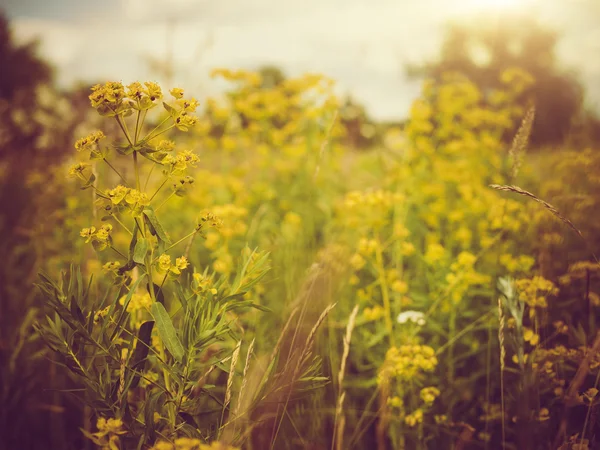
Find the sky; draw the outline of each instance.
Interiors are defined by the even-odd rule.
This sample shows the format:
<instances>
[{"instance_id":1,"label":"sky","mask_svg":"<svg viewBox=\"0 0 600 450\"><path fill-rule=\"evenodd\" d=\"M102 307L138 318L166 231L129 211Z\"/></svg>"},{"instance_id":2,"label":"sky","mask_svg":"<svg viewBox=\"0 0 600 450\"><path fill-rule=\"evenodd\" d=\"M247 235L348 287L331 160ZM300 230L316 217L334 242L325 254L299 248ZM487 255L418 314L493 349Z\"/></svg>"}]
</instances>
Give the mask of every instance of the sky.
<instances>
[{"instance_id":1,"label":"sky","mask_svg":"<svg viewBox=\"0 0 600 450\"><path fill-rule=\"evenodd\" d=\"M291 77L307 72L323 73L336 80L339 94L350 94L366 107L370 115L377 120L397 120L407 117L410 104L419 94L420 82L406 78L405 65L433 60L438 53L446 25L452 21L476 20L481 14L492 15L507 10L535 15L541 23L558 31L562 36L557 48L557 56L563 66L575 72L586 88L588 105L600 111L600 0L102 0L0 0L0 5L11 21L14 35L20 42L39 37L41 55L55 65L58 84L68 86L78 81L87 82L149 80L166 81L152 66L161 66L170 54L176 71L171 83L199 96L217 94L223 86L209 77L210 69L220 67L253 69L266 64L278 65Z\"/></svg>"}]
</instances>

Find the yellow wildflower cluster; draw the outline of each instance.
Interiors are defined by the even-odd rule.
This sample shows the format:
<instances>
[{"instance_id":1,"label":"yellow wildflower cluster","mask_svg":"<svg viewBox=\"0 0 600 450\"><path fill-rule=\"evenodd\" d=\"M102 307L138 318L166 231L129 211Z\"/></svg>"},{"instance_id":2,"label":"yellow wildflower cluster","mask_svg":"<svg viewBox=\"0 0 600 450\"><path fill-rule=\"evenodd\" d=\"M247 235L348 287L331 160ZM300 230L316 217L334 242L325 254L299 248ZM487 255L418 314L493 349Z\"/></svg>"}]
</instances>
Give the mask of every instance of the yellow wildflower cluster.
<instances>
[{"instance_id":1,"label":"yellow wildflower cluster","mask_svg":"<svg viewBox=\"0 0 600 450\"><path fill-rule=\"evenodd\" d=\"M156 266L158 273L162 274L166 277L167 276L170 278L177 278L181 273L184 270L188 267L189 263L186 257L183 256L176 258L174 264L170 255L166 254L162 254L157 258Z\"/></svg>"},{"instance_id":2,"label":"yellow wildflower cluster","mask_svg":"<svg viewBox=\"0 0 600 450\"><path fill-rule=\"evenodd\" d=\"M123 423L121 419L114 419L112 418L106 419L102 417L98 419L96 424L98 431L94 433L90 433L86 431L83 431L86 437L103 450L118 450L121 448L119 444L120 436L128 433L123 428Z\"/></svg>"},{"instance_id":3,"label":"yellow wildflower cluster","mask_svg":"<svg viewBox=\"0 0 600 450\"><path fill-rule=\"evenodd\" d=\"M133 293L129 302L127 306L127 311L132 314L138 311L149 311L152 304L152 301L150 295L147 291L141 293L137 292ZM126 295L119 298L119 304L125 306Z\"/></svg>"},{"instance_id":4,"label":"yellow wildflower cluster","mask_svg":"<svg viewBox=\"0 0 600 450\"><path fill-rule=\"evenodd\" d=\"M69 169L68 173L70 177L79 178L82 180L86 181L90 178L85 176L85 174L88 170L91 167L89 163L82 162L78 162L78 163L73 164Z\"/></svg>"},{"instance_id":5,"label":"yellow wildflower cluster","mask_svg":"<svg viewBox=\"0 0 600 450\"><path fill-rule=\"evenodd\" d=\"M431 405L440 394L440 390L435 387L427 387L420 390L420 396L423 401L426 405Z\"/></svg>"},{"instance_id":6,"label":"yellow wildflower cluster","mask_svg":"<svg viewBox=\"0 0 600 450\"><path fill-rule=\"evenodd\" d=\"M173 442L159 441L149 450L239 450L239 448L235 447L215 441L209 444L204 443L198 439L188 438L177 438Z\"/></svg>"},{"instance_id":7,"label":"yellow wildflower cluster","mask_svg":"<svg viewBox=\"0 0 600 450\"><path fill-rule=\"evenodd\" d=\"M103 85L96 85L92 87L92 93L89 97L92 105L102 116L127 116L136 111L146 111L158 105L163 98L163 94L159 85L154 82L134 82L126 87L120 82L108 82ZM171 94L175 100L176 108L165 103L163 105L173 120L173 126L182 131L187 131L198 122L198 117L189 114L195 111L199 103L194 99L187 100L183 99L183 90L179 88L173 88Z\"/></svg>"},{"instance_id":8,"label":"yellow wildflower cluster","mask_svg":"<svg viewBox=\"0 0 600 450\"><path fill-rule=\"evenodd\" d=\"M87 136L76 141L75 147L77 151L96 151L98 142L106 137L102 131L96 131Z\"/></svg>"},{"instance_id":9,"label":"yellow wildflower cluster","mask_svg":"<svg viewBox=\"0 0 600 450\"><path fill-rule=\"evenodd\" d=\"M331 81L319 75L306 75L302 77L282 80L274 83L266 82L259 73L221 69L213 70L213 76L223 78L236 84L235 88L228 93L228 101L224 104L212 99L207 100L206 121L217 133L204 133L201 137L207 147L232 151L251 148L258 141L268 149L273 148L294 152L298 151L300 156L306 153L307 148L305 144L308 136L316 128L325 131L319 122L324 116L331 119L339 103L333 94ZM340 128L334 125L331 134L340 134ZM282 160L271 161L271 168Z\"/></svg>"},{"instance_id":10,"label":"yellow wildflower cluster","mask_svg":"<svg viewBox=\"0 0 600 450\"><path fill-rule=\"evenodd\" d=\"M534 264L534 259L527 255L521 255L517 257L507 253L500 255L500 262L506 269L510 274L521 272L528 272Z\"/></svg>"},{"instance_id":11,"label":"yellow wildflower cluster","mask_svg":"<svg viewBox=\"0 0 600 450\"><path fill-rule=\"evenodd\" d=\"M199 158L193 151L185 150L174 155L168 154L161 160L161 164L165 166L168 174L180 174L184 172L188 167L195 167L199 160Z\"/></svg>"},{"instance_id":12,"label":"yellow wildflower cluster","mask_svg":"<svg viewBox=\"0 0 600 450\"><path fill-rule=\"evenodd\" d=\"M212 277L210 277L204 274L198 273L194 273L192 283L192 290L196 293L202 293L207 291L213 294L213 295L217 294L217 289L213 287L213 281Z\"/></svg>"},{"instance_id":13,"label":"yellow wildflower cluster","mask_svg":"<svg viewBox=\"0 0 600 450\"><path fill-rule=\"evenodd\" d=\"M384 363L379 374L379 380L390 379L396 379L400 381L407 381L421 378L426 373L434 372L438 362L433 348L423 345L403 345L399 347L392 347L388 349Z\"/></svg>"},{"instance_id":14,"label":"yellow wildflower cluster","mask_svg":"<svg viewBox=\"0 0 600 450\"><path fill-rule=\"evenodd\" d=\"M562 285L568 285L578 280L585 280L589 274L597 275L600 271L600 265L594 262L590 261L579 261L570 265L567 273L559 278L559 283Z\"/></svg>"},{"instance_id":15,"label":"yellow wildflower cluster","mask_svg":"<svg viewBox=\"0 0 600 450\"><path fill-rule=\"evenodd\" d=\"M409 427L413 427L423 422L423 411L420 407L413 412L412 413L405 416L404 420L405 422Z\"/></svg>"},{"instance_id":16,"label":"yellow wildflower cluster","mask_svg":"<svg viewBox=\"0 0 600 450\"><path fill-rule=\"evenodd\" d=\"M98 230L94 227L84 228L80 231L80 236L85 238L85 243L89 243L92 242L92 244L96 250L101 251L105 249L110 246L112 242L111 238L111 234L113 227L109 224L104 224Z\"/></svg>"},{"instance_id":17,"label":"yellow wildflower cluster","mask_svg":"<svg viewBox=\"0 0 600 450\"><path fill-rule=\"evenodd\" d=\"M540 276L533 276L535 277L521 279L516 281L516 286L519 293L519 299L525 303L531 308L545 308L548 306L547 301L547 296L554 296L558 294L558 289L554 284L554 283Z\"/></svg>"},{"instance_id":18,"label":"yellow wildflower cluster","mask_svg":"<svg viewBox=\"0 0 600 450\"><path fill-rule=\"evenodd\" d=\"M348 228L367 228L380 229L389 224L392 219L391 214L394 207L401 203L404 199L404 195L388 191L380 189L366 192L356 191L348 192L343 201L338 207L338 211L340 219Z\"/></svg>"},{"instance_id":19,"label":"yellow wildflower cluster","mask_svg":"<svg viewBox=\"0 0 600 450\"><path fill-rule=\"evenodd\" d=\"M490 282L491 276L482 274L475 271L474 266L476 259L475 255L468 252L461 252L457 257L456 261L450 265L451 272L446 275L446 280L450 294L450 298L455 305L459 303L463 299L470 287L477 285L486 284Z\"/></svg>"},{"instance_id":20,"label":"yellow wildflower cluster","mask_svg":"<svg viewBox=\"0 0 600 450\"><path fill-rule=\"evenodd\" d=\"M105 191L102 196L108 203L105 201L104 211L110 214L114 213L115 209L119 211L123 209L128 209L133 215L139 215L146 205L150 204L150 200L145 192L141 192L136 189L126 187L122 185L118 185L117 187Z\"/></svg>"},{"instance_id":21,"label":"yellow wildflower cluster","mask_svg":"<svg viewBox=\"0 0 600 450\"><path fill-rule=\"evenodd\" d=\"M382 307L377 305L378 306L370 307L366 307L363 311L363 317L365 321L375 321L380 319L384 316L385 312L383 308Z\"/></svg>"}]
</instances>

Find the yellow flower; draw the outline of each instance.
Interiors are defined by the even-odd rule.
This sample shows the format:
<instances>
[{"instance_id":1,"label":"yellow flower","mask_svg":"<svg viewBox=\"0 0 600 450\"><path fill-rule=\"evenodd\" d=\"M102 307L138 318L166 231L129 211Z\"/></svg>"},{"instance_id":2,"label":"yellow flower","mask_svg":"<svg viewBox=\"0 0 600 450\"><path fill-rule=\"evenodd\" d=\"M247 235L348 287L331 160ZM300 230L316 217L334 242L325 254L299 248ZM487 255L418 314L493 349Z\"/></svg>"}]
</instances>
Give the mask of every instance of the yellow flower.
<instances>
[{"instance_id":1,"label":"yellow flower","mask_svg":"<svg viewBox=\"0 0 600 450\"><path fill-rule=\"evenodd\" d=\"M90 165L87 163L83 162L79 162L71 166L69 170L69 176L74 177L84 178L83 173Z\"/></svg>"},{"instance_id":2,"label":"yellow flower","mask_svg":"<svg viewBox=\"0 0 600 450\"><path fill-rule=\"evenodd\" d=\"M146 93L150 100L153 102L162 98L162 91L160 87L157 83L153 82L145 82L144 84L146 87Z\"/></svg>"},{"instance_id":3,"label":"yellow flower","mask_svg":"<svg viewBox=\"0 0 600 450\"><path fill-rule=\"evenodd\" d=\"M405 294L408 290L408 286L406 282L399 280L397 280L393 282L391 287L393 291L397 292L401 294Z\"/></svg>"},{"instance_id":4,"label":"yellow flower","mask_svg":"<svg viewBox=\"0 0 600 450\"><path fill-rule=\"evenodd\" d=\"M85 243L89 243L92 240L96 233L96 228L92 226L92 227L87 228L83 228L80 232L80 236L86 239Z\"/></svg>"},{"instance_id":5,"label":"yellow flower","mask_svg":"<svg viewBox=\"0 0 600 450\"><path fill-rule=\"evenodd\" d=\"M431 405L440 394L440 391L435 387L425 387L427 388L423 388L420 392L420 396L424 403L428 405Z\"/></svg>"},{"instance_id":6,"label":"yellow flower","mask_svg":"<svg viewBox=\"0 0 600 450\"><path fill-rule=\"evenodd\" d=\"M175 147L175 143L173 141L169 140L161 140L157 146L156 149L158 151L168 152L172 151Z\"/></svg>"},{"instance_id":7,"label":"yellow flower","mask_svg":"<svg viewBox=\"0 0 600 450\"><path fill-rule=\"evenodd\" d=\"M356 271L360 270L361 269L365 266L366 262L364 258L360 255L360 254L356 253L351 257L350 262L350 264L352 268Z\"/></svg>"},{"instance_id":8,"label":"yellow flower","mask_svg":"<svg viewBox=\"0 0 600 450\"><path fill-rule=\"evenodd\" d=\"M158 267L158 270L162 273L163 273L167 271L171 268L171 258L172 257L167 254L162 254L158 259L157 263Z\"/></svg>"},{"instance_id":9,"label":"yellow flower","mask_svg":"<svg viewBox=\"0 0 600 450\"><path fill-rule=\"evenodd\" d=\"M415 410L412 414L406 416L405 418L405 422L409 427L413 427L423 422L423 411L420 409Z\"/></svg>"},{"instance_id":10,"label":"yellow flower","mask_svg":"<svg viewBox=\"0 0 600 450\"><path fill-rule=\"evenodd\" d=\"M78 151L91 150L95 148L95 146L98 142L106 137L102 131L96 131L87 136L76 141L75 145L75 149Z\"/></svg>"},{"instance_id":11,"label":"yellow flower","mask_svg":"<svg viewBox=\"0 0 600 450\"><path fill-rule=\"evenodd\" d=\"M182 98L184 94L184 90L180 88L174 88L169 91L172 96L176 99L180 99Z\"/></svg>"},{"instance_id":12,"label":"yellow flower","mask_svg":"<svg viewBox=\"0 0 600 450\"><path fill-rule=\"evenodd\" d=\"M106 191L106 196L110 199L112 204L118 204L125 198L129 191L129 189L124 186L120 185L119 185L113 189Z\"/></svg>"}]
</instances>

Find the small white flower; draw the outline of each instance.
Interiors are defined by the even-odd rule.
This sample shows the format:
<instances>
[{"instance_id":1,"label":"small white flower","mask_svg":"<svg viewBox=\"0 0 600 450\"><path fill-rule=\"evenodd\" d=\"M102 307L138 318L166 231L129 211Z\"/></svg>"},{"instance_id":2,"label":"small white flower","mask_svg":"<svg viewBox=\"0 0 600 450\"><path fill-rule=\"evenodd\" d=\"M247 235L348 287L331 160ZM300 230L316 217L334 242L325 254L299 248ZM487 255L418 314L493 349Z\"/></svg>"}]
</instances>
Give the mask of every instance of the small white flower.
<instances>
[{"instance_id":1,"label":"small white flower","mask_svg":"<svg viewBox=\"0 0 600 450\"><path fill-rule=\"evenodd\" d=\"M397 323L403 324L409 321L418 325L419 326L423 326L426 322L424 313L418 311L414 311L410 310L411 311L405 311L401 313L397 316Z\"/></svg>"}]
</instances>

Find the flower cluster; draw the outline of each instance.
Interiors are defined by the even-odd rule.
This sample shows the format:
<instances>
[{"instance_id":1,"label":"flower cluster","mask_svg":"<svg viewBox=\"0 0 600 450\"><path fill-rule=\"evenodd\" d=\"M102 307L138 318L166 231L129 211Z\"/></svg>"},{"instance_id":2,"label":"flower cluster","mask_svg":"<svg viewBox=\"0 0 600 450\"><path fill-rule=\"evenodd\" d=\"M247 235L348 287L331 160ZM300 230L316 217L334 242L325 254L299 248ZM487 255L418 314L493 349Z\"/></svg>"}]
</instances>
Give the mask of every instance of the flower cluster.
<instances>
[{"instance_id":1,"label":"flower cluster","mask_svg":"<svg viewBox=\"0 0 600 450\"><path fill-rule=\"evenodd\" d=\"M516 285L520 300L529 306L532 310L535 308L545 308L548 306L547 299L548 296L554 296L558 294L558 289L554 284L554 283L540 276L533 276L535 277L516 280Z\"/></svg>"},{"instance_id":2,"label":"flower cluster","mask_svg":"<svg viewBox=\"0 0 600 450\"><path fill-rule=\"evenodd\" d=\"M183 256L176 258L175 262L173 263L171 256L167 254L162 254L157 258L156 266L158 273L162 274L166 277L173 278L177 278L181 273L184 270L188 267L189 263L186 257Z\"/></svg>"},{"instance_id":3,"label":"flower cluster","mask_svg":"<svg viewBox=\"0 0 600 450\"><path fill-rule=\"evenodd\" d=\"M403 345L399 347L392 347L388 349L384 363L379 374L379 379L396 379L399 381L407 381L421 378L426 373L434 372L438 362L434 349L424 345Z\"/></svg>"},{"instance_id":4,"label":"flower cluster","mask_svg":"<svg viewBox=\"0 0 600 450\"><path fill-rule=\"evenodd\" d=\"M215 441L209 444L204 443L198 439L188 438L177 438L173 442L159 441L149 450L240 450L236 447L235 447Z\"/></svg>"},{"instance_id":5,"label":"flower cluster","mask_svg":"<svg viewBox=\"0 0 600 450\"><path fill-rule=\"evenodd\" d=\"M123 423L121 419L117 419L111 418L107 419L100 417L97 421L96 426L98 431L94 433L90 433L86 431L83 431L87 438L88 438L103 450L116 450L120 448L119 442L120 436L126 434L126 430L123 429Z\"/></svg>"},{"instance_id":6,"label":"flower cluster","mask_svg":"<svg viewBox=\"0 0 600 450\"><path fill-rule=\"evenodd\" d=\"M87 228L83 228L80 232L80 236L84 238L86 243L91 243L97 251L101 251L112 245L111 233L113 229L112 225L108 224L104 224L98 230L94 226Z\"/></svg>"}]
</instances>

